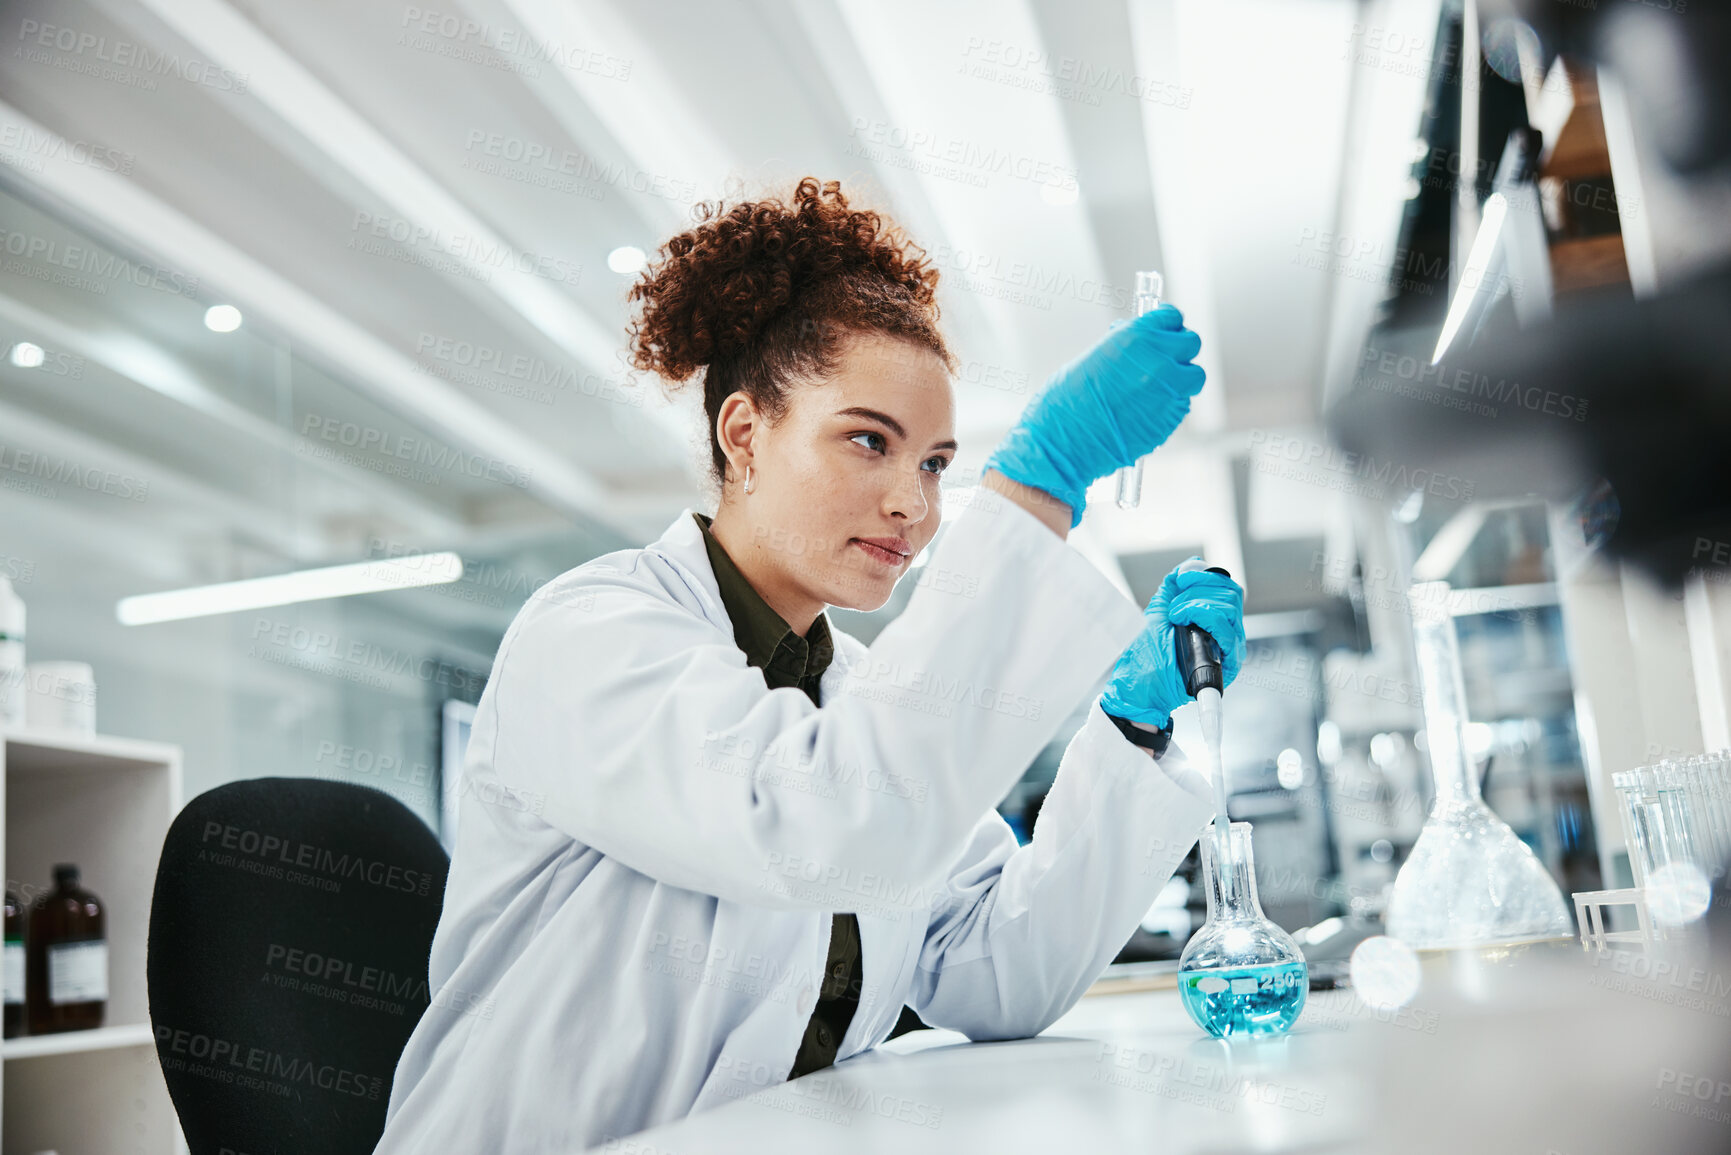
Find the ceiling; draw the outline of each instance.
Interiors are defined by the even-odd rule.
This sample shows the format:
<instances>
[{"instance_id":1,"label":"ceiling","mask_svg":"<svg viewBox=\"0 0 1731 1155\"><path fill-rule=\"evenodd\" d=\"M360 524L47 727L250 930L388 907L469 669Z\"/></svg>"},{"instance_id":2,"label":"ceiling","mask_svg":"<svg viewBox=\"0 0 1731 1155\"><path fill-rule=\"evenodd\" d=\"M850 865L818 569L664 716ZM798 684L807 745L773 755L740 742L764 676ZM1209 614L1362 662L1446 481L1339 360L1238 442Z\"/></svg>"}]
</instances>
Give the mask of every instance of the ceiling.
<instances>
[{"instance_id":1,"label":"ceiling","mask_svg":"<svg viewBox=\"0 0 1731 1155\"><path fill-rule=\"evenodd\" d=\"M4 440L153 479L149 514L100 494L60 504L72 533L125 548L153 589L397 551L452 548L544 577L601 550L648 540L702 495L697 415L622 366L628 278L606 264L619 245L654 250L705 196L784 190L805 173L841 179L856 199L888 210L933 255L943 274L939 303L958 359L959 480L965 483L1044 378L1128 312L1134 271L1154 266L1203 342L1210 382L1185 429L1151 464L1147 502L1132 516L1097 500L1082 543L1106 557L1197 546L1242 570L1247 540L1320 540L1344 499L1323 484L1230 464L1274 436L1313 436L1325 392L1352 368L1394 244L1425 83L1400 58L1365 51L1373 32L1430 38L1439 0L652 0L432 0L438 7L371 0L21 0L9 6L15 50L0 57L0 204L8 257L0 278L0 341L30 340L77 362L78 376L0 364ZM510 608L444 598L439 613L496 626ZM211 303L236 304L247 320L236 333L210 333L201 318Z\"/></svg>"}]
</instances>

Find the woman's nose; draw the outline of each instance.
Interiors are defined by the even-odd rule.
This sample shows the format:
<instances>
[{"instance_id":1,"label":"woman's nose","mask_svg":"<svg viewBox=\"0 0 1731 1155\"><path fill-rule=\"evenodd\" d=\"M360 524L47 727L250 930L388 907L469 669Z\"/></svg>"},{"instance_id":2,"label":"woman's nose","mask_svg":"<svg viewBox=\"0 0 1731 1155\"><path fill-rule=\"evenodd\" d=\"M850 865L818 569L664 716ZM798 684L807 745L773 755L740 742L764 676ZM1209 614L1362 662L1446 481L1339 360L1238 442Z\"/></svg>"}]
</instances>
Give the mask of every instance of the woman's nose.
<instances>
[{"instance_id":1,"label":"woman's nose","mask_svg":"<svg viewBox=\"0 0 1731 1155\"><path fill-rule=\"evenodd\" d=\"M929 515L930 505L925 489L925 482L920 469L916 468L910 477L905 471L897 471L888 498L888 511L891 516L901 517L914 524L920 523Z\"/></svg>"}]
</instances>

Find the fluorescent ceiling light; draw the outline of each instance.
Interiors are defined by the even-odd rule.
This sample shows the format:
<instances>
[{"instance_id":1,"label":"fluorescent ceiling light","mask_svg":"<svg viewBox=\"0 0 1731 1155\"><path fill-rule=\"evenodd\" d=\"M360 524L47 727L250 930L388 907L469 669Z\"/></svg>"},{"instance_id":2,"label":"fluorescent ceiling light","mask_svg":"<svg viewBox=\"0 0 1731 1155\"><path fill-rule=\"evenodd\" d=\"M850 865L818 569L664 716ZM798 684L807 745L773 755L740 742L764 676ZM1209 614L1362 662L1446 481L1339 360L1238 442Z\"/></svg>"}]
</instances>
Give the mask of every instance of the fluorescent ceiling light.
<instances>
[{"instance_id":1,"label":"fluorescent ceiling light","mask_svg":"<svg viewBox=\"0 0 1731 1155\"><path fill-rule=\"evenodd\" d=\"M1432 365L1439 362L1464 322L1480 292L1485 291L1487 275L1509 204L1502 194L1498 193L1488 198L1483 209L1483 215L1453 300L1450 305L1442 332L1433 355Z\"/></svg>"},{"instance_id":2,"label":"fluorescent ceiling light","mask_svg":"<svg viewBox=\"0 0 1731 1155\"><path fill-rule=\"evenodd\" d=\"M616 248L609 253L607 261L608 268L616 273L627 275L637 273L645 267L646 255L642 249L635 246L627 245Z\"/></svg>"},{"instance_id":3,"label":"fluorescent ceiling light","mask_svg":"<svg viewBox=\"0 0 1731 1155\"><path fill-rule=\"evenodd\" d=\"M11 364L21 368L33 368L41 366L45 359L45 351L39 346L29 342L21 341L13 345L9 357Z\"/></svg>"},{"instance_id":4,"label":"fluorescent ceiling light","mask_svg":"<svg viewBox=\"0 0 1731 1155\"><path fill-rule=\"evenodd\" d=\"M333 598L455 582L463 576L462 559L454 552L439 552L301 571L269 577L128 597L117 603L116 616L121 625L141 625Z\"/></svg>"},{"instance_id":5,"label":"fluorescent ceiling light","mask_svg":"<svg viewBox=\"0 0 1731 1155\"><path fill-rule=\"evenodd\" d=\"M242 315L236 307L229 305L213 305L204 314L204 323L208 329L220 333L231 332L239 328L242 323Z\"/></svg>"}]
</instances>

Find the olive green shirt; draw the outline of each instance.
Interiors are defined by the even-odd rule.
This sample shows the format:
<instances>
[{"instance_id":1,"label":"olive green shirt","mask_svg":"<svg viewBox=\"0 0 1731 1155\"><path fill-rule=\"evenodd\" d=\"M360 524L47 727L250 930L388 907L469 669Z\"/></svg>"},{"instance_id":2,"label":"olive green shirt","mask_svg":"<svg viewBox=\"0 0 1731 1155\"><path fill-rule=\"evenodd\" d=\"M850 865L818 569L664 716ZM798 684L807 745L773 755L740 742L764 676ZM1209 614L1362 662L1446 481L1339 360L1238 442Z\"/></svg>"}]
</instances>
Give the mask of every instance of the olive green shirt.
<instances>
[{"instance_id":1,"label":"olive green shirt","mask_svg":"<svg viewBox=\"0 0 1731 1155\"><path fill-rule=\"evenodd\" d=\"M761 669L769 688L795 687L805 692L814 704L820 705L819 679L833 658L834 650L826 616L820 613L804 638L796 634L753 588L709 530L711 518L695 513L716 578L721 598L733 626L735 642L744 653L750 666ZM789 1075L790 1079L833 1064L842 1039L858 1005L862 968L858 920L853 913L834 915L823 984Z\"/></svg>"}]
</instances>

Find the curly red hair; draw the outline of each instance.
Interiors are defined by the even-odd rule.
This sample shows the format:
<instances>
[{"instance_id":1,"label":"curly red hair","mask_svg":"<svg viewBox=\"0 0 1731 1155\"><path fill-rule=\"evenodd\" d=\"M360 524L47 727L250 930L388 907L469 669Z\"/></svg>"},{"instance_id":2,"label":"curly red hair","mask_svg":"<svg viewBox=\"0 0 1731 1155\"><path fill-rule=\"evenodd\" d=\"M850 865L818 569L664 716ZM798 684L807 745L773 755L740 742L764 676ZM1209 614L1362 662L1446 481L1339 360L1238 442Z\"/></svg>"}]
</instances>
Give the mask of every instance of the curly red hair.
<instances>
[{"instance_id":1,"label":"curly red hair","mask_svg":"<svg viewBox=\"0 0 1731 1155\"><path fill-rule=\"evenodd\" d=\"M878 212L852 209L838 182L801 179L788 200L767 198L727 205L719 201L697 206L694 227L667 240L628 297L640 306L630 328L632 365L678 384L705 368L704 393L715 478L724 479L727 461L715 437L721 402L735 391L743 392L773 420L785 412L788 387L803 380L820 380L834 369L847 341L860 334L882 333L931 351L953 368L953 360L937 327L935 292L939 274L923 250Z\"/></svg>"}]
</instances>

